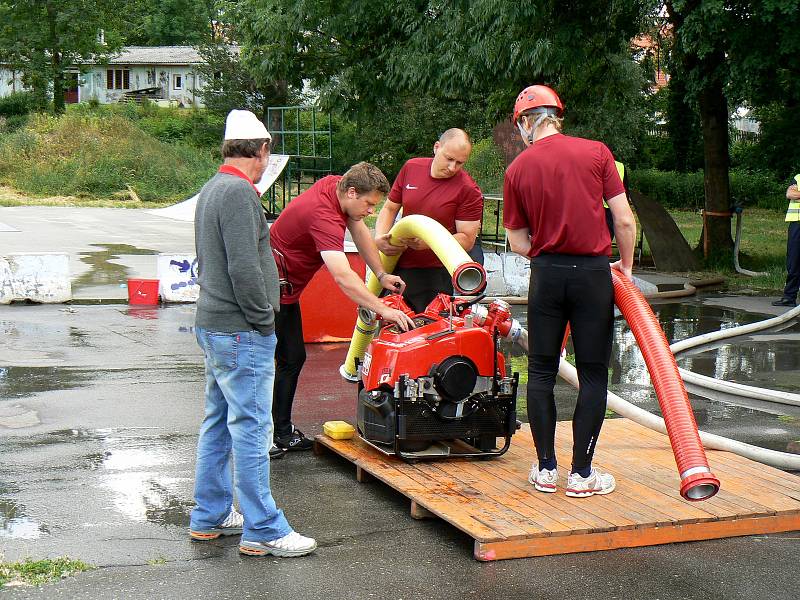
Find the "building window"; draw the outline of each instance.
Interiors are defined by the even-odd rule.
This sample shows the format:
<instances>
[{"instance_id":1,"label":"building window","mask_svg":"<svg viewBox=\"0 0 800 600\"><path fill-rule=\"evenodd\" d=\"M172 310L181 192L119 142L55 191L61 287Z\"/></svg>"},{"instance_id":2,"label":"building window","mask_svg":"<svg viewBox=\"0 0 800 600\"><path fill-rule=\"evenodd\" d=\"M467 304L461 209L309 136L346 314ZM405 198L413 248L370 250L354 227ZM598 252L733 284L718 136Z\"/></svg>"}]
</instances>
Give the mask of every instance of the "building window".
<instances>
[{"instance_id":1,"label":"building window","mask_svg":"<svg viewBox=\"0 0 800 600\"><path fill-rule=\"evenodd\" d=\"M183 88L183 76L180 74L174 74L173 77L173 89L178 90L182 90Z\"/></svg>"},{"instance_id":2,"label":"building window","mask_svg":"<svg viewBox=\"0 0 800 600\"><path fill-rule=\"evenodd\" d=\"M130 89L130 71L127 69L107 69L107 89L112 90L126 90Z\"/></svg>"}]
</instances>

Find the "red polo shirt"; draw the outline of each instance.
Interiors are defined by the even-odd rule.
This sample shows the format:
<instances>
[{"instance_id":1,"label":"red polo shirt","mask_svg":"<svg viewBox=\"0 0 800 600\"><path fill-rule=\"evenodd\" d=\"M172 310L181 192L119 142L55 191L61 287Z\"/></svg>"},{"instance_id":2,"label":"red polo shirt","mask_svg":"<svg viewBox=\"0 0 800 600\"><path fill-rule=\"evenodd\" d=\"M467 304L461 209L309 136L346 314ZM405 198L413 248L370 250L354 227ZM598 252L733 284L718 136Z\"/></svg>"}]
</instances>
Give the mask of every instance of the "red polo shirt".
<instances>
[{"instance_id":1,"label":"red polo shirt","mask_svg":"<svg viewBox=\"0 0 800 600\"><path fill-rule=\"evenodd\" d=\"M320 253L324 251L344 251L344 239L348 218L341 208L336 192L336 185L342 176L327 176L314 184L310 189L296 197L286 206L270 229L271 246L285 257L286 276L293 289L291 296L281 298L281 304L289 304L297 302L303 290L319 268L324 264Z\"/></svg>"},{"instance_id":2,"label":"red polo shirt","mask_svg":"<svg viewBox=\"0 0 800 600\"><path fill-rule=\"evenodd\" d=\"M421 214L436 220L452 233L456 233L455 221L478 221L482 220L483 200L481 192L474 180L463 169L450 178L442 179L433 178L430 173L433 158L412 158L404 164L393 185L388 197L391 201L402 205L404 216ZM419 268L442 267L442 264L431 249L418 251L407 249L401 256L398 262L398 268Z\"/></svg>"},{"instance_id":3,"label":"red polo shirt","mask_svg":"<svg viewBox=\"0 0 800 600\"><path fill-rule=\"evenodd\" d=\"M611 241L605 219L603 200L612 198L625 191L616 168L613 157L606 145L596 141L556 134L540 139L523 151L507 169L504 184L503 207L503 223L506 229L529 229L531 234L531 258L540 254L560 254L594 256L611 255Z\"/></svg>"}]
</instances>

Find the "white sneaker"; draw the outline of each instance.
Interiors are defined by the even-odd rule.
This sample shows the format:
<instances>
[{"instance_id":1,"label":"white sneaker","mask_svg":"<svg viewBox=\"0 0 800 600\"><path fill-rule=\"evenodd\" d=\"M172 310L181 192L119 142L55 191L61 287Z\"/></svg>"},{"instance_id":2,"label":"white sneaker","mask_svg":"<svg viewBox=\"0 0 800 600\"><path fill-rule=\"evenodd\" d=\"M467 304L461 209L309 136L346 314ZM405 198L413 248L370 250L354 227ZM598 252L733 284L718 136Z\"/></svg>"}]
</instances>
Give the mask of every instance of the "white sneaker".
<instances>
[{"instance_id":1,"label":"white sneaker","mask_svg":"<svg viewBox=\"0 0 800 600\"><path fill-rule=\"evenodd\" d=\"M613 492L615 488L615 479L613 475L602 472L598 469L593 467L589 476L585 478L576 473L570 473L567 484L566 493L567 496L579 498L595 495L604 495Z\"/></svg>"},{"instance_id":2,"label":"white sneaker","mask_svg":"<svg viewBox=\"0 0 800 600\"><path fill-rule=\"evenodd\" d=\"M316 550L317 544L313 538L306 537L294 531L287 535L275 540L263 542L241 540L239 548L240 553L252 556L260 556L273 555L279 557L296 557L306 555Z\"/></svg>"},{"instance_id":3,"label":"white sneaker","mask_svg":"<svg viewBox=\"0 0 800 600\"><path fill-rule=\"evenodd\" d=\"M199 541L206 541L216 539L221 536L238 535L242 533L244 518L234 507L231 507L231 511L222 523L215 527L207 530L190 530L190 537Z\"/></svg>"},{"instance_id":4,"label":"white sneaker","mask_svg":"<svg viewBox=\"0 0 800 600\"><path fill-rule=\"evenodd\" d=\"M547 493L554 493L556 490L558 475L557 469L550 470L546 469L539 470L537 465L535 462L531 468L528 479L529 483L533 485L536 490Z\"/></svg>"}]
</instances>

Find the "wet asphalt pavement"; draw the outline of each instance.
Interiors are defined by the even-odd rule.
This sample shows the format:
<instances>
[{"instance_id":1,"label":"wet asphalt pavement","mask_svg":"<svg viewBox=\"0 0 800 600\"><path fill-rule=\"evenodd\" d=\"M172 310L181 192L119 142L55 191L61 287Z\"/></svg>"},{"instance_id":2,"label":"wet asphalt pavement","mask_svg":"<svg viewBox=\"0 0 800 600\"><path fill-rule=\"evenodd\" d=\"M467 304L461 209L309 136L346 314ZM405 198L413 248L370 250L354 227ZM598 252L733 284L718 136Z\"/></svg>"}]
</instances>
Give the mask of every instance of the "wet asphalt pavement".
<instances>
[{"instance_id":1,"label":"wet asphalt pavement","mask_svg":"<svg viewBox=\"0 0 800 600\"><path fill-rule=\"evenodd\" d=\"M189 542L187 530L192 497L195 444L203 410L203 363L193 335L194 307L138 308L123 304L15 306L0 306L0 561L66 556L92 563L97 569L39 588L0 589L3 598L118 598L123 599L238 598L379 598L383 599L472 598L734 599L797 599L800 532L480 564L472 558L472 540L444 522L411 520L408 500L379 483L357 484L353 465L331 455L292 454L272 464L273 495L295 528L319 540L315 555L297 559L248 558L238 555L236 537L205 543ZM157 217L144 210L16 207L0 209L2 252L68 252L75 299L124 299L126 277L154 277L156 252L193 252L192 224ZM793 391L800 389L800 329L797 325L779 332L766 332L680 357L681 366L720 378ZM343 344L310 345L295 410L295 423L309 435L320 433L324 420L354 418L356 392L337 375L347 349ZM703 429L781 450L800 437L800 414L772 406L767 411L694 397L695 414ZM657 303L654 307L671 338L677 339L778 314L766 298L716 295ZM620 320L610 376L611 388L642 407L658 408L627 327ZM556 387L560 418L570 418L575 392L562 382Z\"/></svg>"},{"instance_id":2,"label":"wet asphalt pavement","mask_svg":"<svg viewBox=\"0 0 800 600\"><path fill-rule=\"evenodd\" d=\"M202 415L203 362L193 334L194 307L140 308L117 305L0 306L0 553L5 561L66 555L94 564L98 569L38 589L3 589L3 598L401 598L638 598L797 599L800 532L481 564L472 558L472 540L444 522L411 520L407 500L379 483L357 484L353 466L336 457L297 453L273 463L273 493L295 529L317 538L321 546L313 556L296 559L256 559L239 556L236 537L208 543L190 543L186 532L191 507L195 442ZM335 373L347 350L344 344L311 345L296 405L295 421L309 436L320 432L325 419L353 420L355 391ZM727 346L726 361L737 368L724 377L797 390L800 370L797 364L800 335L796 326L778 334L754 336ZM701 427L784 449L799 431L796 418L706 400ZM663 304L664 318L673 323L695 322L695 329L719 327L719 322L765 318L767 299L714 298L680 303L682 314ZM612 375L612 387L631 392L638 404L653 402L636 373L638 363L623 342ZM566 407L574 393L559 385L559 405ZM621 324L617 341L627 339Z\"/></svg>"}]
</instances>

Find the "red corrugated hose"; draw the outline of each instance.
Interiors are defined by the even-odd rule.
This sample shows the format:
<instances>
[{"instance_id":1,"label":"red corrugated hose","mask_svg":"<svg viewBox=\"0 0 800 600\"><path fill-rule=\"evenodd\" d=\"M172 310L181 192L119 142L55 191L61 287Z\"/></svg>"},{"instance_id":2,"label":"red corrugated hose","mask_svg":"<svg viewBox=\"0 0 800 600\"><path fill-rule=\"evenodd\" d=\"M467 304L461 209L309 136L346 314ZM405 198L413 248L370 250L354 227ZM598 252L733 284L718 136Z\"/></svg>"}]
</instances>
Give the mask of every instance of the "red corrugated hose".
<instances>
[{"instance_id":1,"label":"red corrugated hose","mask_svg":"<svg viewBox=\"0 0 800 600\"><path fill-rule=\"evenodd\" d=\"M616 303L629 325L644 357L660 406L677 465L681 481L680 495L691 502L712 498L719 490L720 483L710 470L688 397L674 357L661 327L644 296L629 279L612 270L612 276Z\"/></svg>"}]
</instances>

